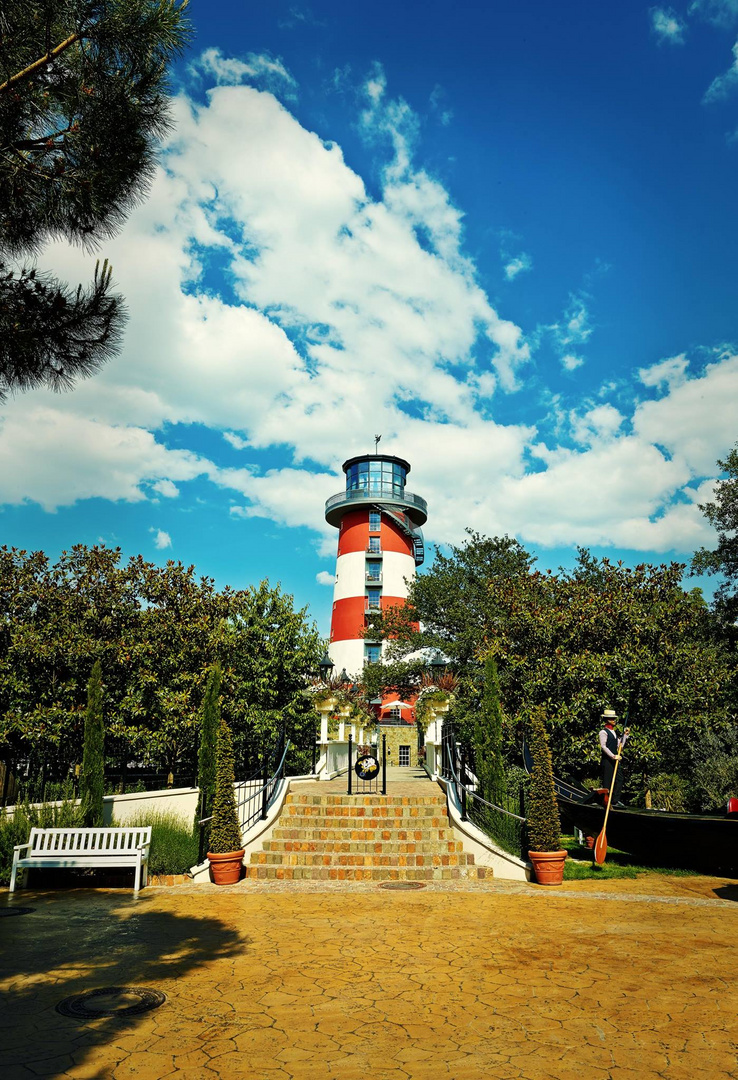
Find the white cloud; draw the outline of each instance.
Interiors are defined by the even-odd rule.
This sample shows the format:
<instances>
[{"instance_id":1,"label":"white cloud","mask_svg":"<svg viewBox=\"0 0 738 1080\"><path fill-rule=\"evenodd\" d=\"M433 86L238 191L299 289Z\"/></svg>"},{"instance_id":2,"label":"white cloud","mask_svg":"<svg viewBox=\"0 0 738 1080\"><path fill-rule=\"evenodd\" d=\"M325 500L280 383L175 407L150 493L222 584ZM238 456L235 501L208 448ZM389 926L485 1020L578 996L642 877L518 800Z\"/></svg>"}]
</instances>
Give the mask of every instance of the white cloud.
<instances>
[{"instance_id":1,"label":"white cloud","mask_svg":"<svg viewBox=\"0 0 738 1080\"><path fill-rule=\"evenodd\" d=\"M152 486L152 490L167 498L174 498L179 496L180 492L178 487L169 479L163 479L155 482Z\"/></svg>"},{"instance_id":2,"label":"white cloud","mask_svg":"<svg viewBox=\"0 0 738 1080\"><path fill-rule=\"evenodd\" d=\"M321 585L333 587L335 583L335 574L325 571L321 571L316 574L316 581Z\"/></svg>"},{"instance_id":3,"label":"white cloud","mask_svg":"<svg viewBox=\"0 0 738 1080\"><path fill-rule=\"evenodd\" d=\"M651 19L651 28L660 43L680 44L684 42L685 23L672 8L666 8L652 7L649 12Z\"/></svg>"},{"instance_id":4,"label":"white cloud","mask_svg":"<svg viewBox=\"0 0 738 1080\"><path fill-rule=\"evenodd\" d=\"M693 549L710 536L692 495L714 474L714 462L735 440L733 416L724 403L736 399L738 358L723 354L693 378L679 356L640 370L640 378L653 392L649 401L616 410L607 397L571 413L551 395L542 395L558 418L566 444L546 444L534 423L502 423L491 414L498 394L522 385L531 349L521 329L494 309L464 248L463 216L439 182L414 164L418 124L406 103L389 101L384 73L375 69L365 90L364 133L390 152L374 198L335 144L306 129L271 94L241 85L221 85L210 91L205 105L178 98L176 133L147 203L135 211L122 235L105 248L132 313L124 353L68 396L36 390L8 403L0 424L0 500L11 504L33 499L49 510L91 497L140 502L153 494L173 498L180 484L201 476L234 496L231 514L312 529L325 556L335 555L336 531L322 522L322 502L343 487L342 458L370 450L373 431L383 431L383 446L413 462L409 488L429 500L428 539L462 541L466 524L487 533L513 533L532 544L613 543L644 549ZM244 453L242 468L227 468L196 453L164 446L168 424L204 426ZM573 371L592 332L587 295L575 292L551 334L562 365ZM85 280L88 268L85 254L55 244L45 257L68 280ZM207 267L212 254L228 267L230 292L220 297ZM285 466L264 472L251 453L278 449Z\"/></svg>"},{"instance_id":5,"label":"white cloud","mask_svg":"<svg viewBox=\"0 0 738 1080\"><path fill-rule=\"evenodd\" d=\"M157 530L152 527L150 531L155 534L154 540L154 544L156 548L161 550L169 548L172 546L172 540L170 534L162 530Z\"/></svg>"},{"instance_id":6,"label":"white cloud","mask_svg":"<svg viewBox=\"0 0 738 1080\"><path fill-rule=\"evenodd\" d=\"M564 369L568 371L572 371L582 366L584 362L583 358L570 353L568 353L561 357L561 364Z\"/></svg>"},{"instance_id":7,"label":"white cloud","mask_svg":"<svg viewBox=\"0 0 738 1080\"><path fill-rule=\"evenodd\" d=\"M648 367L639 369L638 375L641 382L648 387L660 387L664 385L671 389L681 385L687 378L688 361L685 353L674 357L666 359Z\"/></svg>"},{"instance_id":8,"label":"white cloud","mask_svg":"<svg viewBox=\"0 0 738 1080\"><path fill-rule=\"evenodd\" d=\"M264 88L277 95L281 95L290 100L295 99L297 83L279 58L275 58L267 53L259 54L249 53L245 61L230 57L224 57L219 48L212 47L205 50L190 66L190 72L195 75L201 75L214 80L217 85L238 85L244 83L251 83Z\"/></svg>"},{"instance_id":9,"label":"white cloud","mask_svg":"<svg viewBox=\"0 0 738 1080\"><path fill-rule=\"evenodd\" d=\"M528 271L532 269L533 263L531 256L525 253L521 254L509 260L504 268L505 277L509 281L514 280L520 273Z\"/></svg>"},{"instance_id":10,"label":"white cloud","mask_svg":"<svg viewBox=\"0 0 738 1080\"><path fill-rule=\"evenodd\" d=\"M236 433L229 431L225 431L223 433L223 437L235 450L246 450L249 446L248 441L240 436Z\"/></svg>"},{"instance_id":11,"label":"white cloud","mask_svg":"<svg viewBox=\"0 0 738 1080\"><path fill-rule=\"evenodd\" d=\"M734 89L738 88L738 42L737 40L732 49L734 60L730 68L723 74L715 78L708 88L702 100L706 103L711 103L726 98Z\"/></svg>"}]
</instances>

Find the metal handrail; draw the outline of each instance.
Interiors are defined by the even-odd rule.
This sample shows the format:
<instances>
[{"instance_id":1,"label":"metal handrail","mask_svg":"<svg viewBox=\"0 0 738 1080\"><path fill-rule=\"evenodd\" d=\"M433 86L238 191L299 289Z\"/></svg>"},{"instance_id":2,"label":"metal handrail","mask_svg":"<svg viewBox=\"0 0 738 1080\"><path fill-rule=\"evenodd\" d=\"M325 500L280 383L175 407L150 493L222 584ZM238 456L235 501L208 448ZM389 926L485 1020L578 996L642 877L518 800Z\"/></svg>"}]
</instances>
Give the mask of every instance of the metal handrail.
<instances>
[{"instance_id":1,"label":"metal handrail","mask_svg":"<svg viewBox=\"0 0 738 1080\"><path fill-rule=\"evenodd\" d=\"M458 800L461 807L461 821L468 821L467 796L471 796L471 799L517 823L519 829L522 825L520 838L521 854L525 851L525 832L527 817L517 814L486 799L480 795L463 780L466 774L465 747L458 744L451 724L447 720L442 727L442 777L455 786ZM457 760L460 764L461 778L457 771ZM492 836L496 841L500 842L499 838ZM484 827L480 822L480 827Z\"/></svg>"},{"instance_id":2,"label":"metal handrail","mask_svg":"<svg viewBox=\"0 0 738 1080\"><path fill-rule=\"evenodd\" d=\"M344 502L357 500L370 501L380 501L385 500L402 505L416 507L427 514L427 503L425 499L411 492L405 491L400 496L396 493L392 485L373 487L345 490L331 497L326 501L325 508L326 512L332 508Z\"/></svg>"},{"instance_id":3,"label":"metal handrail","mask_svg":"<svg viewBox=\"0 0 738 1080\"><path fill-rule=\"evenodd\" d=\"M288 738L284 743L280 760L273 775L265 780L262 785L237 801L236 806L237 813L252 803L256 804L256 808L247 815L239 814L240 827L242 834L248 830L254 822L260 818L266 820L268 808L272 801L277 782L283 776L286 757L292 743ZM199 832L199 847L198 862L202 863L205 857L206 835L206 826L212 822L213 815L198 820ZM251 784L257 777L258 773L249 779L239 782L240 785ZM284 738L281 734L277 747L282 746Z\"/></svg>"}]
</instances>

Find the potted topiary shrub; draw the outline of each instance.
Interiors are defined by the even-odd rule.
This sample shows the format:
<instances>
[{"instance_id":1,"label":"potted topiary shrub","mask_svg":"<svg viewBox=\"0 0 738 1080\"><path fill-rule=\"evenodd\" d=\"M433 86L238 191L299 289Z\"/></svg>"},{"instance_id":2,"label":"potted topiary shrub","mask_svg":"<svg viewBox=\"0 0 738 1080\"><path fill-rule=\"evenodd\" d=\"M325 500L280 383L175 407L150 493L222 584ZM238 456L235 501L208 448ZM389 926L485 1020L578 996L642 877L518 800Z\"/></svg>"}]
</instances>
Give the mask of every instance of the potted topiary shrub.
<instances>
[{"instance_id":1,"label":"potted topiary shrub","mask_svg":"<svg viewBox=\"0 0 738 1080\"><path fill-rule=\"evenodd\" d=\"M234 758L230 731L224 718L220 718L216 754L216 773L209 850L207 854L213 881L217 884L232 884L240 879L244 852L241 841L241 831L237 814L234 787Z\"/></svg>"},{"instance_id":2,"label":"potted topiary shrub","mask_svg":"<svg viewBox=\"0 0 738 1080\"><path fill-rule=\"evenodd\" d=\"M529 743L533 762L527 801L527 823L529 850L528 854L534 869L538 884L557 885L562 883L566 851L561 848L559 812L555 793L552 760L543 709L538 707L531 715L529 726Z\"/></svg>"}]
</instances>

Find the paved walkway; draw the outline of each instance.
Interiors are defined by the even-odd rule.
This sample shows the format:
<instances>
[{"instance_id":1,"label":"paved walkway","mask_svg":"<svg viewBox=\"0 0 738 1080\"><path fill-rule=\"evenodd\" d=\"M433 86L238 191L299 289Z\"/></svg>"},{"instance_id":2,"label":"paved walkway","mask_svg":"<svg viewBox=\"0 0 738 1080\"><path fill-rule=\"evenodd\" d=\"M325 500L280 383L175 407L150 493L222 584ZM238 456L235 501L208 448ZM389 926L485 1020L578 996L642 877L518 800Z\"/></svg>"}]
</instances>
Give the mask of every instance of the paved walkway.
<instances>
[{"instance_id":1,"label":"paved walkway","mask_svg":"<svg viewBox=\"0 0 738 1080\"><path fill-rule=\"evenodd\" d=\"M57 1077L102 1080L212 1080L235 1077L277 1080L604 1080L712 1080L738 1077L738 882L702 878L646 879L661 895L643 896L644 881L574 882L557 889L510 883L432 883L418 892L385 892L372 883L286 883L146 889L136 902L128 891L85 890L15 894L12 905L36 908L30 915L0 919L0 986L7 1003L0 1011L0 1076L5 1080ZM168 996L161 1008L137 1017L81 1020L60 1016L54 1006L68 996L107 986L154 988Z\"/></svg>"}]
</instances>

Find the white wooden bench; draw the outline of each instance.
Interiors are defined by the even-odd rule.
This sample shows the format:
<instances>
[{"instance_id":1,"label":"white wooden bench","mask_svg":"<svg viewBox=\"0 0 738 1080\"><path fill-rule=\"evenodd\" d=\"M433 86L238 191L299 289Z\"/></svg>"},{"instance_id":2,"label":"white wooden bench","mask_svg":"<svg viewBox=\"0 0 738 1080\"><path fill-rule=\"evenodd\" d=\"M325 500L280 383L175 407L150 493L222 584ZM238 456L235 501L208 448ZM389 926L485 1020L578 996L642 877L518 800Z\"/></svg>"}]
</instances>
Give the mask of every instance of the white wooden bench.
<instances>
[{"instance_id":1,"label":"white wooden bench","mask_svg":"<svg viewBox=\"0 0 738 1080\"><path fill-rule=\"evenodd\" d=\"M78 828L32 828L28 843L14 847L13 859L9 892L14 891L18 871L33 868L52 867L56 868L131 867L135 869L134 893L138 893L142 883L147 881L149 851L151 840L151 826L140 827Z\"/></svg>"}]
</instances>

